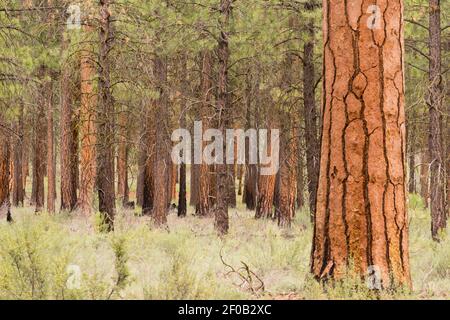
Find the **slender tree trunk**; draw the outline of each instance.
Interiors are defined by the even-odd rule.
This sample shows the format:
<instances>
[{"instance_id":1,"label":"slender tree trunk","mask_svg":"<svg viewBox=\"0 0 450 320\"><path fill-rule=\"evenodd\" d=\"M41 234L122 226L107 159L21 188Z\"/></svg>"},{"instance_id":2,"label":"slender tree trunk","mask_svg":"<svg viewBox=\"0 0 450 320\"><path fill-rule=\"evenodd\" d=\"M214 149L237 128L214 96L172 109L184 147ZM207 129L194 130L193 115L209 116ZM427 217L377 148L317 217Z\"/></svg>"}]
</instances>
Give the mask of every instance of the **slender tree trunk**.
<instances>
[{"instance_id":1,"label":"slender tree trunk","mask_svg":"<svg viewBox=\"0 0 450 320\"><path fill-rule=\"evenodd\" d=\"M293 56L287 53L283 65L283 76L281 82L281 87L284 93L281 103L281 108L278 112L280 118L281 130L280 166L278 174L278 190L276 208L276 215L279 227L290 227L293 218L295 214L295 204L297 181L297 156L298 152L297 139L297 131L295 127L295 123L294 118L290 109L293 104L290 96L291 86L293 82L291 69L294 62ZM289 22L293 22L292 17Z\"/></svg>"},{"instance_id":2,"label":"slender tree trunk","mask_svg":"<svg viewBox=\"0 0 450 320\"><path fill-rule=\"evenodd\" d=\"M220 33L218 41L218 68L217 105L217 115L219 120L218 127L225 138L226 128L228 124L228 118L230 114L229 106L228 79L228 68L230 51L229 50L229 39L228 26L232 8L231 5L231 0L220 0ZM216 165L217 179L217 198L215 214L215 228L220 236L227 234L229 229L228 204L228 167L226 163L219 163ZM223 140L223 154L226 155L226 139Z\"/></svg>"},{"instance_id":3,"label":"slender tree trunk","mask_svg":"<svg viewBox=\"0 0 450 320\"><path fill-rule=\"evenodd\" d=\"M420 194L424 201L426 207L428 208L429 204L429 156L428 151L424 151L421 153L420 180Z\"/></svg>"},{"instance_id":4,"label":"slender tree trunk","mask_svg":"<svg viewBox=\"0 0 450 320\"><path fill-rule=\"evenodd\" d=\"M19 118L17 124L17 131L20 136L16 138L14 147L13 148L13 154L14 170L13 175L14 179L13 184L13 190L12 201L14 206L24 206L24 190L23 167L23 156L24 152L23 148L24 132L24 108L23 104L20 105Z\"/></svg>"},{"instance_id":5,"label":"slender tree trunk","mask_svg":"<svg viewBox=\"0 0 450 320\"><path fill-rule=\"evenodd\" d=\"M304 197L304 187L305 189L304 180L304 156L301 152L298 154L297 181L297 199L296 197L297 204L297 208L303 208L304 204L305 204Z\"/></svg>"},{"instance_id":6,"label":"slender tree trunk","mask_svg":"<svg viewBox=\"0 0 450 320\"><path fill-rule=\"evenodd\" d=\"M158 226L167 226L168 205L170 197L167 185L170 180L170 171L169 166L173 165L170 159L170 137L168 120L169 118L167 94L165 86L167 82L167 70L166 59L161 57L155 57L154 66L154 71L156 79L156 87L159 93L159 97L156 102L156 114L159 116L155 117L156 138L155 159L153 175L154 175L154 193L153 191L154 200L152 216L154 223Z\"/></svg>"},{"instance_id":7,"label":"slender tree trunk","mask_svg":"<svg viewBox=\"0 0 450 320\"><path fill-rule=\"evenodd\" d=\"M370 14L365 13L373 1L366 0L359 6L347 6L345 2L324 0L324 60L322 152L316 214L314 218L314 234L312 252L311 271L317 279L323 280L328 278L342 279L350 268L364 275L368 272L378 274L382 288L390 288L400 284L410 285L408 242L408 221L406 208L405 131L403 54L404 50L403 31L403 0L392 0L378 4L382 17L378 25L370 23Z\"/></svg>"},{"instance_id":8,"label":"slender tree trunk","mask_svg":"<svg viewBox=\"0 0 450 320\"><path fill-rule=\"evenodd\" d=\"M430 50L429 79L430 83L429 88L429 98L427 102L429 110L429 138L428 142L430 158L430 190L431 230L432 236L435 241L439 241L439 233L446 228L447 220L447 215L445 209L445 179L444 168L445 164L442 155L443 150L442 139L442 101L443 97L441 65L441 33L440 10L440 0L429 0L429 46Z\"/></svg>"},{"instance_id":9,"label":"slender tree trunk","mask_svg":"<svg viewBox=\"0 0 450 320\"><path fill-rule=\"evenodd\" d=\"M60 123L61 129L61 149L60 153L61 189L61 210L66 210L70 212L75 209L77 201L76 176L73 167L77 165L74 161L74 144L76 143L74 137L73 120L73 112L72 97L70 87L70 68L64 67L62 71L61 82L61 118ZM66 39L63 39L63 50L67 50L68 43Z\"/></svg>"},{"instance_id":10,"label":"slender tree trunk","mask_svg":"<svg viewBox=\"0 0 450 320\"><path fill-rule=\"evenodd\" d=\"M203 127L203 134L210 126L210 120L211 114L210 107L212 99L212 56L210 50L203 50L201 54L202 67L201 84L202 103L200 109L200 115ZM198 166L198 198L196 206L196 214L203 217L211 215L210 190L210 166L203 161ZM205 143L203 143L202 150L204 149Z\"/></svg>"},{"instance_id":11,"label":"slender tree trunk","mask_svg":"<svg viewBox=\"0 0 450 320\"><path fill-rule=\"evenodd\" d=\"M119 116L119 137L118 139L119 143L118 150L117 169L118 177L117 184L117 189L118 197L121 199L123 207L126 207L129 201L128 169L128 156L129 152L128 139L128 118L127 111L122 111Z\"/></svg>"},{"instance_id":12,"label":"slender tree trunk","mask_svg":"<svg viewBox=\"0 0 450 320\"><path fill-rule=\"evenodd\" d=\"M249 162L250 152L249 154L250 146L249 141L250 140L246 139L246 161L245 176L243 196L243 202L245 203L248 210L255 210L256 207L258 175L257 164L250 164ZM247 74L246 87L246 129L249 130L252 126L252 105L253 91L252 82L253 78L250 69Z\"/></svg>"},{"instance_id":13,"label":"slender tree trunk","mask_svg":"<svg viewBox=\"0 0 450 320\"><path fill-rule=\"evenodd\" d=\"M307 27L308 35L308 39L304 45L304 56L303 60L304 64L303 80L304 96L304 110L306 153L307 177L307 184L309 195L309 206L311 218L313 218L316 211L316 203L319 172L319 162L320 157L319 153L320 147L318 136L318 131L317 127L318 117L315 98L315 76L314 53L315 48L314 29L314 23L310 22Z\"/></svg>"},{"instance_id":14,"label":"slender tree trunk","mask_svg":"<svg viewBox=\"0 0 450 320\"><path fill-rule=\"evenodd\" d=\"M44 179L46 169L45 164L45 155L46 127L45 106L46 102L44 97L40 102L39 106L37 106L37 111L35 115L34 137L33 148L34 157L33 160L33 181L32 202L35 206L35 211L40 212L44 207L45 198ZM46 67L41 65L39 72L39 78L44 79L46 71ZM44 94L47 92L44 83L41 88L41 89Z\"/></svg>"},{"instance_id":15,"label":"slender tree trunk","mask_svg":"<svg viewBox=\"0 0 450 320\"><path fill-rule=\"evenodd\" d=\"M180 127L186 129L187 127L187 107L188 85L187 55L183 54L182 58L181 67L181 87L182 95L181 104L181 108ZM178 217L185 217L187 214L187 202L186 191L187 187L186 178L186 163L182 162L180 165L179 178L179 186L178 209Z\"/></svg>"},{"instance_id":16,"label":"slender tree trunk","mask_svg":"<svg viewBox=\"0 0 450 320\"><path fill-rule=\"evenodd\" d=\"M114 101L111 93L110 72L110 53L114 37L111 29L110 0L100 0L100 31L99 38L100 42L99 51L99 79L98 83L99 97L97 111L97 185L99 204L99 211L102 215L107 227L107 232L113 230L115 209L114 170Z\"/></svg>"},{"instance_id":17,"label":"slender tree trunk","mask_svg":"<svg viewBox=\"0 0 450 320\"><path fill-rule=\"evenodd\" d=\"M8 216L9 214L10 204L9 200L10 196L9 192L10 192L9 186L10 178L10 149L9 138L5 132L0 129L0 182L0 216Z\"/></svg>"},{"instance_id":18,"label":"slender tree trunk","mask_svg":"<svg viewBox=\"0 0 450 320\"><path fill-rule=\"evenodd\" d=\"M155 119L155 115L152 110L147 110L145 130L146 130L144 137L145 142L144 147L144 152L143 157L144 163L143 190L142 207L143 211L143 215L150 215L153 209L154 203L154 168L156 153L155 145L156 133L154 125Z\"/></svg>"},{"instance_id":19,"label":"slender tree trunk","mask_svg":"<svg viewBox=\"0 0 450 320\"><path fill-rule=\"evenodd\" d=\"M238 170L237 168L238 174L238 196L242 196L243 192L243 183L244 169L244 165L238 165Z\"/></svg>"},{"instance_id":20,"label":"slender tree trunk","mask_svg":"<svg viewBox=\"0 0 450 320\"><path fill-rule=\"evenodd\" d=\"M94 90L95 64L93 55L92 53L93 49L91 45L86 44L81 53L81 64L80 68L81 72L81 97L80 120L80 137L81 141L80 146L80 173L78 207L84 215L91 214L96 172L96 128L95 130L97 96ZM93 31L92 26L84 26L85 35L89 38Z\"/></svg>"},{"instance_id":21,"label":"slender tree trunk","mask_svg":"<svg viewBox=\"0 0 450 320\"><path fill-rule=\"evenodd\" d=\"M47 88L47 99L46 103L47 107L47 212L51 213L55 213L55 204L56 182L55 162L54 129L54 118L53 95L53 91L52 80L49 81Z\"/></svg>"}]
</instances>

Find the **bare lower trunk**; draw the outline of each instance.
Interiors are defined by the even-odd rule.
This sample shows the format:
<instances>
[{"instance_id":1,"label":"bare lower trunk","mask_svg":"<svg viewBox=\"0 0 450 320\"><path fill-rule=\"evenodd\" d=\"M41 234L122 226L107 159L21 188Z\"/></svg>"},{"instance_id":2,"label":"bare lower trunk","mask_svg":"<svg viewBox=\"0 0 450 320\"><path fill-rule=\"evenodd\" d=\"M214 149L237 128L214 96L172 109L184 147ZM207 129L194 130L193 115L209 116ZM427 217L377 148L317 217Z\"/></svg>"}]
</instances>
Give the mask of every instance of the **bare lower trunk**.
<instances>
[{"instance_id":1,"label":"bare lower trunk","mask_svg":"<svg viewBox=\"0 0 450 320\"><path fill-rule=\"evenodd\" d=\"M378 27L366 24L370 14L365 13L373 1L363 0L361 6L349 6L342 2L324 0L324 42L323 123L320 173L312 252L311 271L317 279L342 279L351 268L362 275L376 273L383 289L401 285L409 286L411 282L409 264L408 241L408 220L406 208L405 129L403 54L404 50L403 33L403 0L392 0L378 5L383 17Z\"/></svg>"}]
</instances>

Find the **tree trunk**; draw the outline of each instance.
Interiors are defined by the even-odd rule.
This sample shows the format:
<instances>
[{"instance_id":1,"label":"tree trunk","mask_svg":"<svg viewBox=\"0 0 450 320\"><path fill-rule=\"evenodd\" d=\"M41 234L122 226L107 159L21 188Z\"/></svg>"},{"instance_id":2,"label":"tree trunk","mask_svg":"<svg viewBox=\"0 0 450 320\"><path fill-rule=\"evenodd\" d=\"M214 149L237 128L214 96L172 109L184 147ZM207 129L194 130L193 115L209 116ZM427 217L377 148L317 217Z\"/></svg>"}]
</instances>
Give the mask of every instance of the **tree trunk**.
<instances>
[{"instance_id":1,"label":"tree trunk","mask_svg":"<svg viewBox=\"0 0 450 320\"><path fill-rule=\"evenodd\" d=\"M111 92L110 73L110 58L109 54L111 50L114 37L111 28L110 0L100 0L100 31L99 38L100 42L99 49L99 76L98 85L99 95L97 113L97 186L99 205L99 212L102 215L108 231L112 231L114 226L115 196L114 183L115 179L114 170L114 103Z\"/></svg>"},{"instance_id":2,"label":"tree trunk","mask_svg":"<svg viewBox=\"0 0 450 320\"><path fill-rule=\"evenodd\" d=\"M324 280L328 278L341 279L351 269L364 275L368 272L379 274L382 288L390 288L400 284L410 286L408 242L408 221L406 209L405 130L403 52L403 0L395 0L379 3L379 10L383 16L379 25L370 24L370 14L365 13L373 1L364 0L361 6L347 6L346 2L326 0L324 4L324 42L323 123L320 173L314 229L311 270L317 279Z\"/></svg>"},{"instance_id":3,"label":"tree trunk","mask_svg":"<svg viewBox=\"0 0 450 320\"><path fill-rule=\"evenodd\" d=\"M210 50L203 50L201 54L202 67L201 82L201 87L202 101L200 109L200 115L203 127L203 133L212 126L210 122L211 112L210 107L212 99L212 58ZM211 214L210 189L210 166L203 161L198 166L198 197L196 205L196 214L203 217L209 216ZM205 142L202 142L202 151L205 146Z\"/></svg>"},{"instance_id":4,"label":"tree trunk","mask_svg":"<svg viewBox=\"0 0 450 320\"><path fill-rule=\"evenodd\" d=\"M160 94L156 102L156 115L155 119L156 137L155 158L153 175L154 179L154 190L153 194L154 198L152 217L156 226L166 226L167 222L168 206L170 199L168 184L170 180L170 170L169 168L172 164L170 154L170 143L168 101L167 93L165 86L167 82L167 67L165 58L155 57L154 68L156 88Z\"/></svg>"},{"instance_id":5,"label":"tree trunk","mask_svg":"<svg viewBox=\"0 0 450 320\"><path fill-rule=\"evenodd\" d=\"M415 160L415 154L413 150L410 150L408 157L409 167L409 176L408 189L409 193L416 193L416 187L415 168L416 167Z\"/></svg>"},{"instance_id":6,"label":"tree trunk","mask_svg":"<svg viewBox=\"0 0 450 320\"><path fill-rule=\"evenodd\" d=\"M316 107L315 94L315 77L314 54L315 44L314 33L314 23L310 22L307 27L308 35L308 39L304 45L304 56L303 60L304 64L303 80L304 110L305 131L306 153L307 177L307 184L309 196L309 206L311 218L313 218L316 211L316 204L319 170L319 163L320 159L319 152L320 148L317 125L318 116Z\"/></svg>"},{"instance_id":7,"label":"tree trunk","mask_svg":"<svg viewBox=\"0 0 450 320\"><path fill-rule=\"evenodd\" d=\"M44 183L44 178L46 169L45 166L45 155L46 127L45 106L46 102L43 98L37 107L37 111L34 118L34 132L33 151L34 155L33 162L33 179L32 202L35 206L35 211L40 212L44 207L45 198ZM46 70L46 66L41 66L39 72L39 78L44 79ZM41 88L42 92L47 92L44 83Z\"/></svg>"},{"instance_id":8,"label":"tree trunk","mask_svg":"<svg viewBox=\"0 0 450 320\"><path fill-rule=\"evenodd\" d=\"M248 210L255 210L256 207L258 175L257 164L250 164L249 162L250 152L249 154L250 146L249 141L247 138L245 143L246 147L246 162L245 175L243 197L243 202L245 203ZM250 129L252 126L252 101L253 95L252 76L250 69L247 74L246 87L246 130Z\"/></svg>"},{"instance_id":9,"label":"tree trunk","mask_svg":"<svg viewBox=\"0 0 450 320\"><path fill-rule=\"evenodd\" d=\"M297 199L296 197L297 204L297 208L303 208L304 204L305 204L304 197L304 155L301 153L298 154L297 181Z\"/></svg>"},{"instance_id":10,"label":"tree trunk","mask_svg":"<svg viewBox=\"0 0 450 320\"><path fill-rule=\"evenodd\" d=\"M12 201L14 206L24 206L24 190L23 167L23 156L24 152L23 148L24 134L24 107L22 103L20 106L19 117L16 128L19 135L16 139L13 149L13 154L14 170L13 174L14 180L13 179Z\"/></svg>"},{"instance_id":11,"label":"tree trunk","mask_svg":"<svg viewBox=\"0 0 450 320\"><path fill-rule=\"evenodd\" d=\"M230 114L229 106L228 79L228 68L230 52L229 51L229 35L228 28L229 20L232 8L231 5L231 0L220 0L220 11L221 15L219 24L220 26L220 33L218 41L218 68L217 105L218 128L222 133L225 138L226 128L228 124L228 118ZM228 165L225 163L219 163L216 165L217 189L217 197L215 215L215 228L219 235L222 236L228 233L229 228L228 205L228 197L229 193L228 186ZM226 155L226 139L223 139L223 155Z\"/></svg>"},{"instance_id":12,"label":"tree trunk","mask_svg":"<svg viewBox=\"0 0 450 320\"><path fill-rule=\"evenodd\" d=\"M10 169L10 152L9 137L0 128L0 142L1 140L0 147L0 216L7 216L9 211L10 204L9 199L10 193L9 195Z\"/></svg>"},{"instance_id":13,"label":"tree trunk","mask_svg":"<svg viewBox=\"0 0 450 320\"><path fill-rule=\"evenodd\" d=\"M427 102L429 110L429 136L428 143L430 158L430 191L431 229L432 237L435 241L439 241L439 234L441 230L445 230L447 221L447 215L445 209L445 179L444 168L445 164L442 155L443 151L442 140L442 100L443 96L441 66L441 33L440 10L440 0L429 0L429 46L430 50L429 71L429 98Z\"/></svg>"},{"instance_id":14,"label":"tree trunk","mask_svg":"<svg viewBox=\"0 0 450 320\"><path fill-rule=\"evenodd\" d=\"M96 171L96 132L95 128L96 116L96 104L97 97L94 91L95 63L92 53L93 49L91 45L86 44L81 53L81 64L80 68L81 72L81 97L80 120L80 137L81 141L80 160L80 168L79 197L77 206L84 215L91 214ZM84 26L86 36L89 38L93 31L92 26Z\"/></svg>"},{"instance_id":15,"label":"tree trunk","mask_svg":"<svg viewBox=\"0 0 450 320\"><path fill-rule=\"evenodd\" d=\"M47 102L46 100L47 110L47 213L55 213L55 205L56 183L55 163L54 130L54 121L53 92L53 85L52 87L53 80L50 80L47 86L47 90L45 92L47 96Z\"/></svg>"},{"instance_id":16,"label":"tree trunk","mask_svg":"<svg viewBox=\"0 0 450 320\"><path fill-rule=\"evenodd\" d=\"M154 201L154 176L155 150L155 138L156 132L153 124L155 120L155 116L153 112L149 111L147 115L147 122L145 126L146 130L146 134L144 135L145 143L144 166L143 194L142 203L142 209L143 215L150 215L153 209Z\"/></svg>"},{"instance_id":17,"label":"tree trunk","mask_svg":"<svg viewBox=\"0 0 450 320\"><path fill-rule=\"evenodd\" d=\"M181 106L180 127L186 129L187 127L187 115L188 107L187 109L188 83L187 56L185 53L182 57L181 69L181 89L182 93ZM186 163L182 162L180 165L179 178L179 187L178 210L178 217L185 217L187 214L187 204L186 191L187 187L186 180Z\"/></svg>"},{"instance_id":18,"label":"tree trunk","mask_svg":"<svg viewBox=\"0 0 450 320\"><path fill-rule=\"evenodd\" d=\"M76 142L74 137L73 118L73 104L70 86L70 68L64 67L62 71L61 84L61 118L60 122L61 130L61 148L60 152L61 180L61 210L65 210L70 212L75 209L77 201L76 176L73 167L77 165L74 161L75 154L73 154L74 150L74 145ZM68 42L64 37L63 42L63 50L67 50Z\"/></svg>"},{"instance_id":19,"label":"tree trunk","mask_svg":"<svg viewBox=\"0 0 450 320\"><path fill-rule=\"evenodd\" d=\"M423 151L421 154L420 176L420 194L424 201L426 207L428 208L429 204L429 156L428 151Z\"/></svg>"},{"instance_id":20,"label":"tree trunk","mask_svg":"<svg viewBox=\"0 0 450 320\"><path fill-rule=\"evenodd\" d=\"M126 109L119 114L119 139L118 137L119 144L118 149L117 170L118 176L117 185L117 189L118 197L121 199L123 207L126 207L129 201L128 169L128 156L129 152L128 141L128 117Z\"/></svg>"}]
</instances>

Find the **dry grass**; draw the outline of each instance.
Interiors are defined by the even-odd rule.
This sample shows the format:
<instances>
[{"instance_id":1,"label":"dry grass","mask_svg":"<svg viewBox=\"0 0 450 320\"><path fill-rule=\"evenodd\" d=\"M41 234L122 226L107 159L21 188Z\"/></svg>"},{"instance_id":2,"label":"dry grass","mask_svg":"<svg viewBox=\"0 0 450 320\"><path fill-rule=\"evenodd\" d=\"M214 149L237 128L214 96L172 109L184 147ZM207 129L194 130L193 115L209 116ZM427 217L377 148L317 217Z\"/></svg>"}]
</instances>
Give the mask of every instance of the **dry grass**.
<instances>
[{"instance_id":1,"label":"dry grass","mask_svg":"<svg viewBox=\"0 0 450 320\"><path fill-rule=\"evenodd\" d=\"M230 210L231 222L231 233L224 239L217 238L214 232L212 219L201 219L191 216L184 219L178 219L174 213L169 216L170 231L154 229L147 217L140 217L133 211L122 212L117 216L116 231L111 234L102 234L96 231L97 220L93 218L87 221L80 217L62 214L34 216L30 208L18 210L15 215L16 223L12 226L0 222L0 299L231 299L257 299L262 298L285 299L366 299L379 298L448 299L450 290L450 242L448 238L439 244L432 242L429 233L429 213L424 210L419 198L413 196L410 201L411 233L411 263L414 286L414 292L384 293L377 295L357 279L350 276L345 282L324 288L309 276L309 259L312 234L307 212L299 211L292 230L281 230L272 221L258 221L253 218L253 214L241 208ZM77 265L83 274L78 288L67 288L67 265Z\"/></svg>"}]
</instances>

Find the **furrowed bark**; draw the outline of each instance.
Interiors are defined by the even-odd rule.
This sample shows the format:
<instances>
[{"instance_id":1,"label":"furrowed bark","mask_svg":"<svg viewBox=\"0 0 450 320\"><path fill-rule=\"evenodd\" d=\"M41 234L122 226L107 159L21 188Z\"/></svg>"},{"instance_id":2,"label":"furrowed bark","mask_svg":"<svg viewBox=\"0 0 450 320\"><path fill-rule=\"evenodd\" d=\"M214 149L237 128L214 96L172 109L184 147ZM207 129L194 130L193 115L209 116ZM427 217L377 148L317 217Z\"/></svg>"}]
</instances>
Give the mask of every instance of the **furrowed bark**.
<instances>
[{"instance_id":1,"label":"furrowed bark","mask_svg":"<svg viewBox=\"0 0 450 320\"><path fill-rule=\"evenodd\" d=\"M381 17L379 24L370 22L372 13L366 13L374 1L364 0L357 4L346 1L324 0L324 42L323 123L320 173L312 252L311 271L317 279L342 279L350 268L364 276L371 269L379 271L382 288L388 288L411 284L408 248L408 221L406 209L405 130L403 55L404 50L403 33L403 0L395 0L377 2Z\"/></svg>"}]
</instances>

